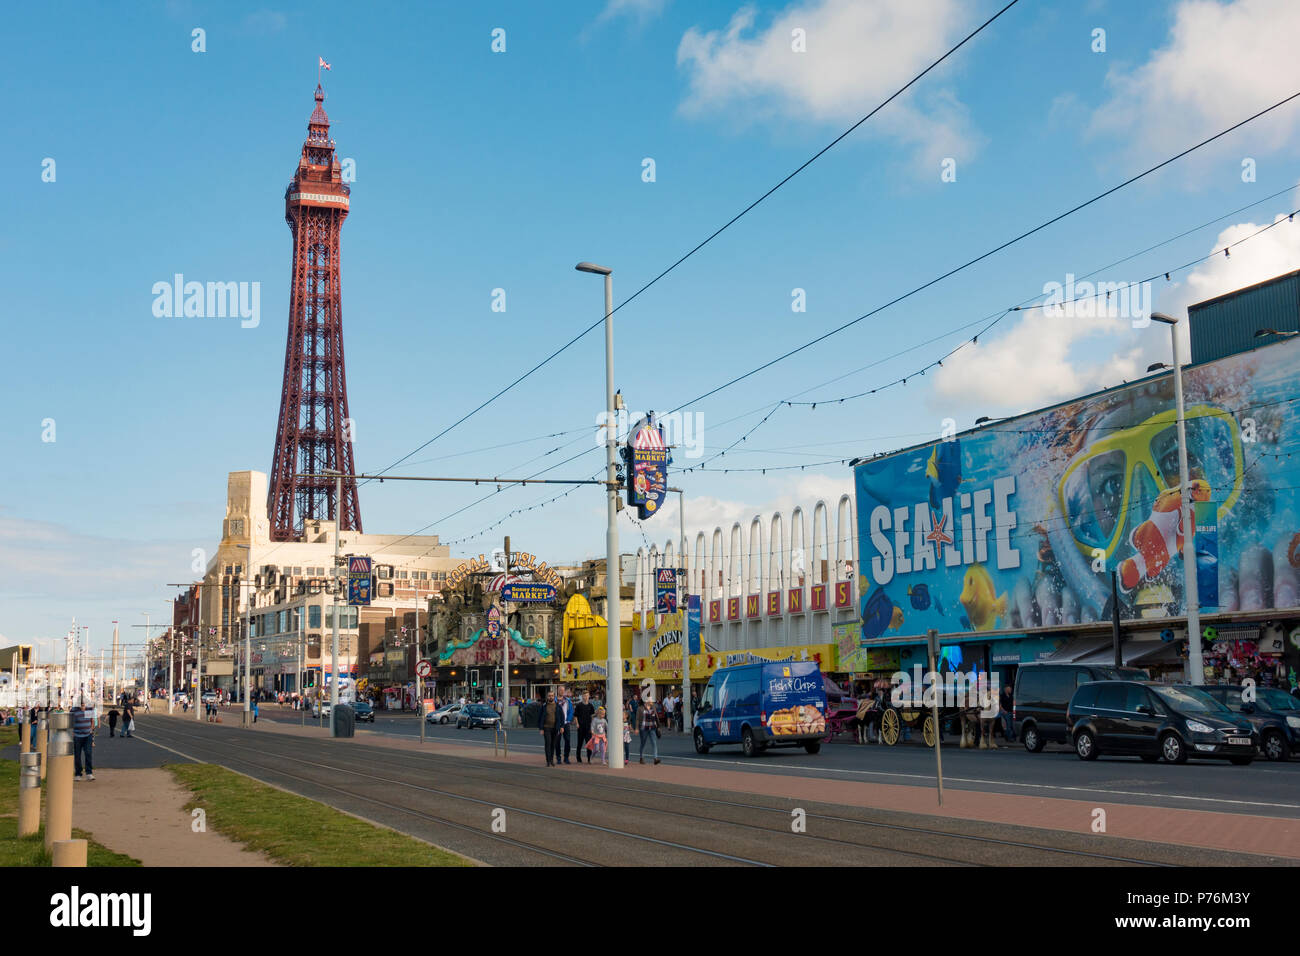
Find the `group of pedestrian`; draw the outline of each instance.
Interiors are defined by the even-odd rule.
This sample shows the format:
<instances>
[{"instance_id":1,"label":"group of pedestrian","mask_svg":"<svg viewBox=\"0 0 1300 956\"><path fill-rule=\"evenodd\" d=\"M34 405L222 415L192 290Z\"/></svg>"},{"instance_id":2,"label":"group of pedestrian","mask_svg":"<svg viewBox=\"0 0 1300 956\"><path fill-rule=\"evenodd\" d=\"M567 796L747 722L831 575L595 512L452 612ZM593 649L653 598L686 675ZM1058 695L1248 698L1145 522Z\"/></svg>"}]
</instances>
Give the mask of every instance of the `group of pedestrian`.
<instances>
[{"instance_id":1,"label":"group of pedestrian","mask_svg":"<svg viewBox=\"0 0 1300 956\"><path fill-rule=\"evenodd\" d=\"M608 725L605 709L599 702L593 702L590 693L585 691L576 703L565 687L561 686L558 691L550 691L539 715L538 727L543 739L547 767L570 763L572 731L576 728L577 740L576 755L578 763L582 763L583 752L586 751L589 765L599 758L603 765L608 765Z\"/></svg>"}]
</instances>

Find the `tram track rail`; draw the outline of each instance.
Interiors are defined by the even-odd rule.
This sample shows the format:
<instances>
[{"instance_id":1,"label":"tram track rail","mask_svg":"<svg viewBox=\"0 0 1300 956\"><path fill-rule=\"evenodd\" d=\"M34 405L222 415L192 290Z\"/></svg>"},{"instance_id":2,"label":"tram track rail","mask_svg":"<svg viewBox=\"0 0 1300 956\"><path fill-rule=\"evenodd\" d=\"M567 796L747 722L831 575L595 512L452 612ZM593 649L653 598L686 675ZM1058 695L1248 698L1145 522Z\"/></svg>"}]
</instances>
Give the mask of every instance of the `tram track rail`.
<instances>
[{"instance_id":1,"label":"tram track rail","mask_svg":"<svg viewBox=\"0 0 1300 956\"><path fill-rule=\"evenodd\" d=\"M482 799L336 765L280 753L269 753L264 750L224 741L214 745L200 736L168 729L162 732L200 742L197 748L214 752L217 759L206 759L168 747L173 752L192 760L222 764L219 747L269 756L276 760L288 760L337 774L345 774L481 806L526 815L550 822L602 833L609 836L635 841L742 865L770 867L771 863L661 839L646 835L493 800ZM600 866L602 862L568 854L493 832L489 827L476 827L416 808L394 803L287 771L278 765L270 765L246 758L238 758L243 764L274 776L297 780L308 786L331 791L351 799L373 804L389 810L521 849L581 866ZM140 739L163 746L162 742L137 733Z\"/></svg>"},{"instance_id":2,"label":"tram track rail","mask_svg":"<svg viewBox=\"0 0 1300 956\"><path fill-rule=\"evenodd\" d=\"M696 820L714 825L789 837L791 808L695 794L617 784L574 774L564 779L596 792L584 794L545 785L556 779L542 771L507 765L491 766L478 759L397 750L374 745L368 749L369 773L322 759L280 753L273 756L309 765L328 773L350 775L465 802L496 806L565 824L717 857L744 865L773 865L765 861L750 859L582 821L521 806L511 807L496 801L414 783L372 771L410 773L414 762L481 786L510 786L551 798L589 797L603 807ZM1176 863L1099 852L893 822L862 819L814 810L806 813L806 820L843 828L893 834L929 843L942 842L941 852L928 852L869 840L851 839L801 832L797 839L826 845L828 852L851 850L889 854L925 862L972 866L989 865L989 861L971 857L989 849L1003 855L1010 853L1046 855L1058 862L1092 862L1102 865L1170 867ZM732 813L774 815L780 818L770 825L760 822L729 819L710 812L692 813L680 806L684 802L700 808L713 807ZM357 799L373 799L308 778L296 777L311 786L321 786ZM266 751L223 740L219 746L266 755ZM669 808L648 805L637 798L668 800L678 805ZM391 805L399 812L439 819L436 815ZM279 767L256 765L264 771L296 778ZM204 737L168 729L164 731L204 743ZM608 794L621 794L629 799L610 799ZM324 742L310 741L318 751Z\"/></svg>"}]
</instances>

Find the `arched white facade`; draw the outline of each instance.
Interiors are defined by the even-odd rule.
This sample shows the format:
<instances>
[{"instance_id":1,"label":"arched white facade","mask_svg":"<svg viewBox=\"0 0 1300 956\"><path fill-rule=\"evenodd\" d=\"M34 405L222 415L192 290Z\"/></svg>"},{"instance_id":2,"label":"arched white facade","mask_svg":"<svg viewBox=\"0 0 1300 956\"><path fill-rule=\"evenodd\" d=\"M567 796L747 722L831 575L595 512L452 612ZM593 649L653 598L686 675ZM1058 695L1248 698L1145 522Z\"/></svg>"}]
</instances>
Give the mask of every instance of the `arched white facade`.
<instances>
[{"instance_id":1,"label":"arched white facade","mask_svg":"<svg viewBox=\"0 0 1300 956\"><path fill-rule=\"evenodd\" d=\"M799 505L786 514L754 515L751 520L694 532L694 553L688 547L692 532L681 543L670 539L662 548L655 545L638 549L634 608L639 624L633 634L633 655L647 655L655 637L658 620L655 614L655 568L675 566L676 555L681 554L686 566L686 593L700 597L702 653L713 653L833 643L836 624L856 623L860 598L855 556L856 529L853 499L846 493L835 503L832 529L832 508L822 499L811 504L812 530L807 529L805 508Z\"/></svg>"}]
</instances>

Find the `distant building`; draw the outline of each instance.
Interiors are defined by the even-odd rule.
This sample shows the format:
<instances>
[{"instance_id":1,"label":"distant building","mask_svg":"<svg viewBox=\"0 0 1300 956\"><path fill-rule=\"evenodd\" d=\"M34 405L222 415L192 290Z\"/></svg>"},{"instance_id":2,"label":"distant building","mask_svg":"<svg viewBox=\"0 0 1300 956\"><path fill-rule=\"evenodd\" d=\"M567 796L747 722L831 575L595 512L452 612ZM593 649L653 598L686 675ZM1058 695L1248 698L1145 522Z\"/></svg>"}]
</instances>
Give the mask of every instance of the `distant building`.
<instances>
[{"instance_id":1,"label":"distant building","mask_svg":"<svg viewBox=\"0 0 1300 956\"><path fill-rule=\"evenodd\" d=\"M335 524L328 520L308 519L301 540L272 542L267 511L267 477L263 472L243 471L229 474L227 504L220 545L205 572L198 616L204 648L204 673L211 676L204 686L231 687L235 682L235 666L242 652L244 617L251 596L251 685L270 692L299 690L299 668L306 674L302 686L322 685L321 672L333 673L330 651L337 600L330 590L335 554ZM344 531L339 539L339 554L372 558L372 604L369 608L348 607L345 594L338 598L340 671L354 677L365 652L360 645L361 627L425 605L430 596L446 584L447 574L457 563L436 535L369 534Z\"/></svg>"}]
</instances>

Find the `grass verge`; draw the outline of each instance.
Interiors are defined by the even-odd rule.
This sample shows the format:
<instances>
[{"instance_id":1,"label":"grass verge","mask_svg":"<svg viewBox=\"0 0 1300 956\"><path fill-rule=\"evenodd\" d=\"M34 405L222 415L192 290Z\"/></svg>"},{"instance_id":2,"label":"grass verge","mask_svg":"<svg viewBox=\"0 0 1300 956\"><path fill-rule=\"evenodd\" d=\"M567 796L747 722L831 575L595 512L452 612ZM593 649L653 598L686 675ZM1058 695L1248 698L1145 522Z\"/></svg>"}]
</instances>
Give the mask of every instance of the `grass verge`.
<instances>
[{"instance_id":1,"label":"grass verge","mask_svg":"<svg viewBox=\"0 0 1300 956\"><path fill-rule=\"evenodd\" d=\"M43 828L34 836L19 838L17 834L17 817L19 765L16 759L0 759L0 867L49 867L52 859L45 849ZM87 865L91 867L123 867L140 866L140 862L127 855L116 853L90 839L90 833L74 828L72 837L88 840ZM17 744L18 738L16 726L0 727L0 751Z\"/></svg>"},{"instance_id":2,"label":"grass verge","mask_svg":"<svg viewBox=\"0 0 1300 956\"><path fill-rule=\"evenodd\" d=\"M185 810L204 809L207 826L280 863L293 866L471 866L465 859L394 831L378 827L315 801L273 788L214 764L176 764L164 766L181 785L191 790L195 797L185 805Z\"/></svg>"}]
</instances>

